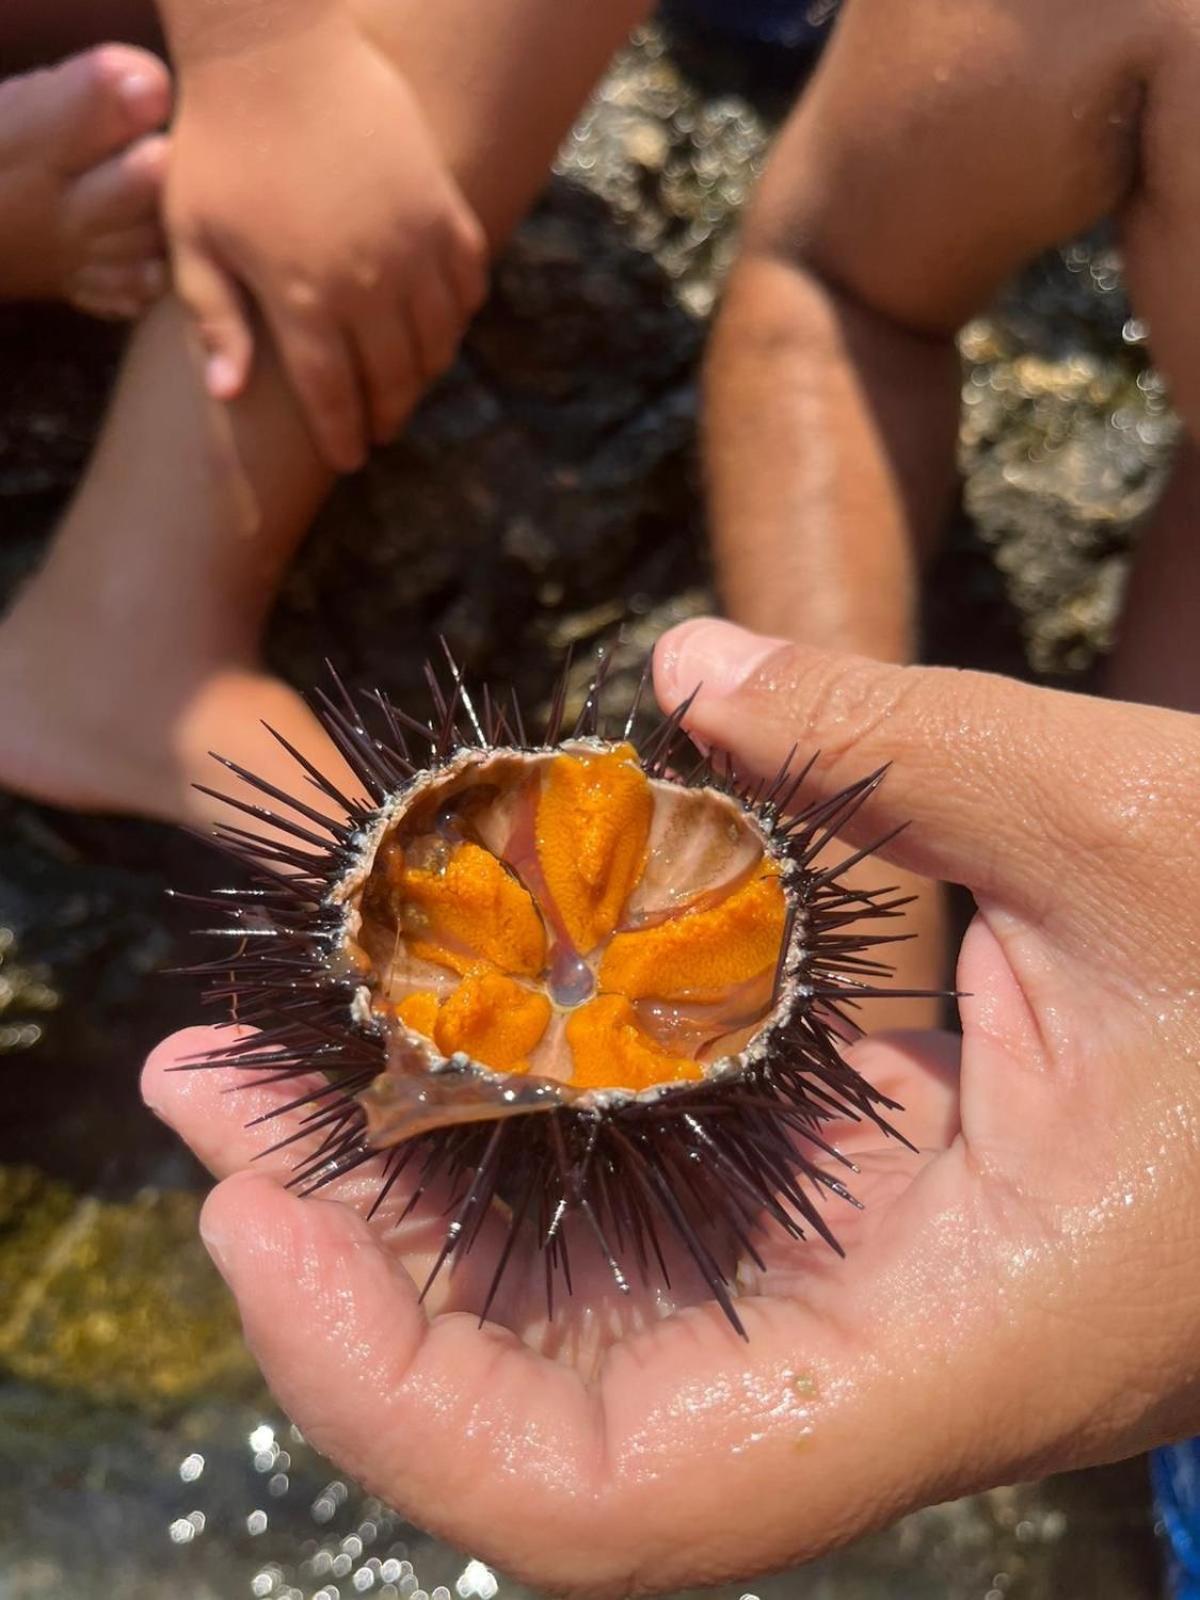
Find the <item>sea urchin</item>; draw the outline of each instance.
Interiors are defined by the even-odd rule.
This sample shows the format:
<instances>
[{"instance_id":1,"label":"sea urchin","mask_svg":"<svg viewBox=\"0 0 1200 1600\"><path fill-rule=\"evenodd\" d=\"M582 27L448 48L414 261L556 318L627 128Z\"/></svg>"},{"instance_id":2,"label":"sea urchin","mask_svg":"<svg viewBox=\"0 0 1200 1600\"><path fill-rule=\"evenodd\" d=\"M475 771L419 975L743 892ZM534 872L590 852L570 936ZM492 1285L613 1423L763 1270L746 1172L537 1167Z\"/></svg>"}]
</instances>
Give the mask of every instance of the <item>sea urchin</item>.
<instances>
[{"instance_id":1,"label":"sea urchin","mask_svg":"<svg viewBox=\"0 0 1200 1600\"><path fill-rule=\"evenodd\" d=\"M528 737L518 706L470 695L450 658L446 682L428 669L433 712L425 724L373 694L369 720L343 688L319 697L321 720L362 784L363 797L345 795L288 745L309 786L345 812L342 821L227 762L270 806L218 796L272 831L222 827L222 845L251 871L251 884L200 898L226 915L234 949L203 966L211 998L260 1031L241 1033L202 1064L247 1069L263 1082L322 1076L289 1103L310 1146L292 1181L311 1192L372 1158L382 1161L379 1201L406 1175L408 1211L437 1183L450 1197L444 1241L429 1281L472 1249L488 1211L499 1206L507 1224L482 1312L486 1316L515 1248L541 1250L549 1313L558 1276L571 1288L567 1219L578 1218L598 1243L616 1284L667 1275L664 1236L685 1249L737 1331L743 1331L730 1291L739 1259L761 1262L755 1239L772 1224L798 1240L810 1229L839 1249L820 1208L824 1191L855 1204L836 1170L852 1168L825 1137L832 1121L867 1118L892 1135L884 1114L897 1108L847 1064L838 1044L857 1033L850 1012L889 972L869 954L904 903L891 891L848 888L843 875L866 851L825 867L825 849L882 778L876 772L829 800L799 803L809 767L745 786L724 757L696 753L681 730L686 704L637 739L638 697L615 731L601 713L606 664L601 661L574 726L564 727L565 672L540 739Z\"/></svg>"}]
</instances>

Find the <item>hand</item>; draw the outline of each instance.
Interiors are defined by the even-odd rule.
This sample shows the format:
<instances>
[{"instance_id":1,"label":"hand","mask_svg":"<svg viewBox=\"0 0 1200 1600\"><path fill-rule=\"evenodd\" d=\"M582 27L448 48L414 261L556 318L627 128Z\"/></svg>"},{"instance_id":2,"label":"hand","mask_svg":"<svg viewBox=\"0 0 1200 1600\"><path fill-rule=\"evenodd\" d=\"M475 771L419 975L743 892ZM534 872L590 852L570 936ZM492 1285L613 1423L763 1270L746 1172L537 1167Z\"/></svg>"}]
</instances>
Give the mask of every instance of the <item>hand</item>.
<instances>
[{"instance_id":1,"label":"hand","mask_svg":"<svg viewBox=\"0 0 1200 1600\"><path fill-rule=\"evenodd\" d=\"M889 778L848 831L859 845L912 819L884 854L897 865L969 885L980 906L960 954L963 1040L936 1034L874 1035L853 1048L856 1066L907 1108L900 1121L918 1156L855 1126L837 1140L863 1169L854 1186L867 1209L829 1215L849 1255L771 1238L765 1274L744 1273L746 1345L689 1289L677 1314L627 1334L569 1308L607 1350L583 1349L568 1326L554 1348L532 1289L484 1327L449 1308L426 1317L413 1286L443 1225L365 1223L356 1189L304 1201L280 1188L283 1155L249 1169L263 1136L243 1123L300 1091L261 1087L227 1095L231 1073L165 1070L207 1036L183 1035L148 1063L145 1096L221 1179L203 1211L203 1233L240 1306L248 1339L280 1401L319 1448L413 1518L554 1593L614 1597L706 1583L813 1557L916 1506L993 1484L1121 1456L1200 1428L1200 1288L1194 1250L1200 1223L1200 829L1197 820L1200 727L1195 717L1047 692L980 675L883 666L768 641L728 625L700 622L668 634L656 655L657 694L668 710L703 680L690 723L698 738L731 747L746 771L774 773L792 745L823 751L812 781L821 794L892 761Z\"/></svg>"},{"instance_id":2,"label":"hand","mask_svg":"<svg viewBox=\"0 0 1200 1600\"><path fill-rule=\"evenodd\" d=\"M369 442L393 437L421 393L452 361L461 333L486 292L486 245L480 228L442 164L414 98L398 72L338 13L317 25L179 65L180 108L174 136L166 203L177 287L198 325L208 356L208 388L217 398L233 399L248 382L254 339L246 294L259 305L322 453L336 470L361 466Z\"/></svg>"}]
</instances>

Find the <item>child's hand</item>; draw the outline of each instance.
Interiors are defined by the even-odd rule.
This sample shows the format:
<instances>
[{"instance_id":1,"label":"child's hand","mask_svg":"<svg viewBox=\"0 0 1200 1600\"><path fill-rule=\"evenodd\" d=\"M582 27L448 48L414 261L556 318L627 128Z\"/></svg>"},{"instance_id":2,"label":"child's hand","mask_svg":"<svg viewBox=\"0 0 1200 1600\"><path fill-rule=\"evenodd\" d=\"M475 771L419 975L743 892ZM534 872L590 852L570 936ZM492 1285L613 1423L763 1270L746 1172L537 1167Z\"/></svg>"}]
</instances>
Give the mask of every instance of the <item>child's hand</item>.
<instances>
[{"instance_id":1,"label":"child's hand","mask_svg":"<svg viewBox=\"0 0 1200 1600\"><path fill-rule=\"evenodd\" d=\"M180 64L180 104L167 187L167 213L177 285L209 352L208 386L215 397L231 400L244 388L250 370L254 337L249 295L273 334L318 446L333 467L347 472L361 466L369 442L392 438L427 384L451 363L462 331L486 292L486 243L481 229L440 161L415 100L397 71L339 15L281 39L274 31L249 47Z\"/></svg>"}]
</instances>

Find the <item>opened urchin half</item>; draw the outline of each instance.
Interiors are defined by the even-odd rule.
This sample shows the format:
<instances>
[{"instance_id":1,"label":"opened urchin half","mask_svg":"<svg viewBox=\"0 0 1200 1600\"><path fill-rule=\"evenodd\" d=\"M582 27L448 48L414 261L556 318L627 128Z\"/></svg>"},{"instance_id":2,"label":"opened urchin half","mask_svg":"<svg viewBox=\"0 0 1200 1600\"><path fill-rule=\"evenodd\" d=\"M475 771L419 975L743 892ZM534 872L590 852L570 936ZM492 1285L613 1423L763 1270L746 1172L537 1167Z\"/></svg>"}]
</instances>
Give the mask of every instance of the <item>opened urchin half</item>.
<instances>
[{"instance_id":1,"label":"opened urchin half","mask_svg":"<svg viewBox=\"0 0 1200 1600\"><path fill-rule=\"evenodd\" d=\"M837 1170L855 1170L829 1139L830 1123L867 1119L896 1138L886 1114L899 1109L852 1068L838 1047L858 1032L852 1013L863 998L886 995L889 968L871 955L906 902L894 890L848 887L844 876L868 851L823 866L828 847L884 776L875 772L830 799L801 803L808 767L786 762L771 781L743 782L721 753L698 754L683 731L686 703L639 735L639 694L614 729L601 710L607 662L600 661L577 719L567 727L565 670L540 738L530 737L516 702L470 693L449 654L445 672L426 669L433 711L423 723L375 692L359 706L340 684L317 698L322 723L363 786L363 797L344 794L283 739L316 806L226 761L270 805L217 796L271 832L225 825L219 840L250 873L249 883L197 898L224 913L232 948L201 967L211 999L251 1026L196 1064L243 1069L261 1083L312 1078L279 1112L302 1118L283 1144L308 1140L292 1184L311 1193L372 1159L380 1162L379 1204L404 1176L406 1215L435 1187L447 1201L445 1237L427 1284L473 1249L489 1211L506 1219L482 1312L485 1317L516 1249L542 1252L547 1312L553 1315L556 1279L570 1291L569 1219L593 1236L617 1285L667 1278L666 1242L688 1254L732 1325L743 1333L732 1295L739 1261L762 1263L757 1242L772 1225L798 1241L810 1230L840 1250L821 1208L829 1194L857 1205Z\"/></svg>"}]
</instances>

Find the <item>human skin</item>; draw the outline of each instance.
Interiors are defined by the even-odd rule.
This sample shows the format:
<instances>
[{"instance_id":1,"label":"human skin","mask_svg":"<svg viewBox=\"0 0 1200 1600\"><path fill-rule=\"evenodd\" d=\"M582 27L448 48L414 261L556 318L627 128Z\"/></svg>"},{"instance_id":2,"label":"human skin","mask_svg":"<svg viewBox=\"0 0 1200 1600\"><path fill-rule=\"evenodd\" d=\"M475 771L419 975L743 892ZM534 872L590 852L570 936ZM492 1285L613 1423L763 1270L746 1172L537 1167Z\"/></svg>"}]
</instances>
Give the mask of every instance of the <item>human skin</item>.
<instances>
[{"instance_id":1,"label":"human skin","mask_svg":"<svg viewBox=\"0 0 1200 1600\"><path fill-rule=\"evenodd\" d=\"M462 331L485 295L487 250L484 232L448 173L409 84L360 28L345 0L232 0L215 7L190 0L159 0L179 87L165 206L176 285L208 351L207 382L216 398L231 399L245 388L255 341L249 301L258 306L326 461L338 471L360 468L371 443L392 439L419 393L451 363Z\"/></svg>"},{"instance_id":2,"label":"human skin","mask_svg":"<svg viewBox=\"0 0 1200 1600\"><path fill-rule=\"evenodd\" d=\"M126 812L207 827L230 814L193 787L198 781L238 792L237 781L219 770L208 753L215 749L266 776L290 780L295 770L261 724L269 723L336 773L339 758L297 694L263 670L259 652L261 629L283 573L333 480L270 338L262 338L245 390L235 401L217 402L206 391L203 354L174 295L168 295L135 332L90 464L38 573L25 585L0 627L0 782L44 801L88 810ZM586 13L509 0L353 0L359 24L416 95L442 161L496 252L536 196L558 144L612 50L645 9L648 0L621 0ZM89 5L56 7L57 41L85 45L106 22L103 12Z\"/></svg>"},{"instance_id":3,"label":"human skin","mask_svg":"<svg viewBox=\"0 0 1200 1600\"><path fill-rule=\"evenodd\" d=\"M882 0L846 0L832 40L779 138L743 221L741 244L709 345L704 384L703 451L718 588L728 615L741 624L809 644L905 663L919 656L918 573L937 543L955 483L961 376L954 335L1031 256L1112 214L1120 226L1134 298L1190 430L1200 424L1200 339L1193 265L1199 240L1200 154L1184 130L1200 84L1200 8L1191 0L1160 6L1032 0L926 0L919 8ZM1200 492L1200 459L1188 443L1139 550L1106 686L1116 696L1200 711L1200 545L1194 535ZM899 953L910 986L937 986L945 919L936 889L905 877L901 886L919 894L920 940ZM906 1020L923 1023L921 1002L910 1002Z\"/></svg>"},{"instance_id":4,"label":"human skin","mask_svg":"<svg viewBox=\"0 0 1200 1600\"><path fill-rule=\"evenodd\" d=\"M210 393L228 400L244 390L256 337L247 302L253 301L270 331L321 451L335 471L360 467L370 444L393 438L420 393L452 360L459 338L485 293L489 236L470 202L472 173L457 174L446 160L438 107L460 124L471 119L501 197L547 169L556 143L612 49L647 8L647 0L627 0L569 13L551 0L488 0L463 17L459 8L380 4L378 0L158 0L180 86L166 204L176 280L210 354L206 372ZM507 172L496 172L498 149L505 151Z\"/></svg>"},{"instance_id":5,"label":"human skin","mask_svg":"<svg viewBox=\"0 0 1200 1600\"><path fill-rule=\"evenodd\" d=\"M244 1124L297 1092L260 1086L229 1095L230 1072L171 1070L215 1035L195 1029L166 1042L145 1069L144 1096L220 1179L203 1208L202 1235L238 1301L248 1341L280 1402L318 1448L411 1518L554 1594L616 1598L724 1580L812 1558L918 1506L998 1483L1118 1458L1200 1427L1200 1289L1194 1259L1200 1219L1200 1021L1200 846L1195 797L1200 721L1182 713L1054 693L984 675L892 666L752 635L727 623L697 621L667 634L656 653L655 686L665 709L703 682L688 723L700 740L730 747L744 772L773 774L792 745L820 751L811 792L828 795L887 761L889 777L846 833L859 846L909 821L882 853L888 863L967 885L979 906L958 958L962 1041L939 1034L875 1035L852 1048L857 1066L901 1102L914 1156L857 1126L838 1130L866 1210L832 1215L848 1256L771 1238L765 1273L742 1272L745 1344L685 1280L680 1309L625 1328L573 1301L567 1337L547 1326L537 1294L509 1296L481 1328L452 1280L426 1315L415 1291L444 1220L364 1220L367 1180L324 1198L299 1198L282 1187L294 1151L258 1160L263 1133Z\"/></svg>"},{"instance_id":6,"label":"human skin","mask_svg":"<svg viewBox=\"0 0 1200 1600\"><path fill-rule=\"evenodd\" d=\"M160 131L170 108L170 82L164 65L148 51L119 43L83 51L49 68L0 77L0 300L63 299L81 311L107 318L134 318L161 293L166 283L165 248L158 210L167 143Z\"/></svg>"},{"instance_id":7,"label":"human skin","mask_svg":"<svg viewBox=\"0 0 1200 1600\"><path fill-rule=\"evenodd\" d=\"M1191 435L1200 427L1200 331L1193 264L1200 237L1200 151L1186 133L1200 79L1200 8L1191 0L1152 6L1064 0L925 0L919 18L888 0L847 0L827 53L776 142L767 170L744 219L741 249L711 341L706 372L705 455L720 589L731 614L745 626L831 648L907 662L917 651L916 579L919 559L935 546L954 480L960 376L953 335L1032 256L1111 215L1118 221L1135 307L1150 325L1153 350ZM1200 629L1200 551L1190 534L1198 480L1195 450L1188 447L1142 548L1108 685L1115 695L1200 711Z\"/></svg>"}]
</instances>

